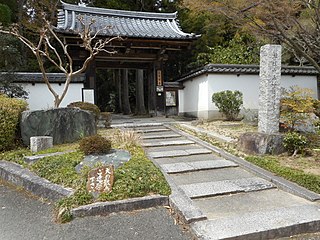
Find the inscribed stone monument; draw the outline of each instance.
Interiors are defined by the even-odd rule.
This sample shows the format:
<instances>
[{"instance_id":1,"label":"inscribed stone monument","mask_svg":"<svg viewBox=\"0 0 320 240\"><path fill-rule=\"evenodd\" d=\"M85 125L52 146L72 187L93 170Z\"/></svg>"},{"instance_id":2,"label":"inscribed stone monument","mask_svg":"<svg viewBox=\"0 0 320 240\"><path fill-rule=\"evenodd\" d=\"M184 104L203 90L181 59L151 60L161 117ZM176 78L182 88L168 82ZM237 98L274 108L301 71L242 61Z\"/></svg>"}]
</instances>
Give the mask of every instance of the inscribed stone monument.
<instances>
[{"instance_id":1,"label":"inscribed stone monument","mask_svg":"<svg viewBox=\"0 0 320 240\"><path fill-rule=\"evenodd\" d=\"M260 51L260 73L259 102L258 125L258 132L246 133L241 135L239 139L238 146L244 152L251 154L279 154L284 152L285 150L282 143L283 141L283 135L279 133L280 106L281 90L280 84L281 76L281 45L264 45Z\"/></svg>"},{"instance_id":2,"label":"inscribed stone monument","mask_svg":"<svg viewBox=\"0 0 320 240\"><path fill-rule=\"evenodd\" d=\"M279 132L280 103L281 91L280 85L281 73L281 45L268 45L261 46L260 57L260 70L259 105L258 128L259 132L264 133L271 134Z\"/></svg>"}]
</instances>

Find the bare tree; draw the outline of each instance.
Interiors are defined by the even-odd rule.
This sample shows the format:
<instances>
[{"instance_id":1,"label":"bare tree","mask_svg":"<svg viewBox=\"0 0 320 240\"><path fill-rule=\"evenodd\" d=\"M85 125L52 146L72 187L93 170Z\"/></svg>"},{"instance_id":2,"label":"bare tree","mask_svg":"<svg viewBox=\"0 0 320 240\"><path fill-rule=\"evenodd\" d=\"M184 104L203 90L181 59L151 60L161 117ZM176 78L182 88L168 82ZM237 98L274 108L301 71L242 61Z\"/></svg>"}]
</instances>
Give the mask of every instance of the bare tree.
<instances>
[{"instance_id":1,"label":"bare tree","mask_svg":"<svg viewBox=\"0 0 320 240\"><path fill-rule=\"evenodd\" d=\"M111 27L107 26L95 32L92 31L92 26L95 22L93 18L88 24L84 21L83 17L79 17L79 21L82 26L82 30L78 32L74 32L81 40L81 47L87 50L88 54L82 65L79 69L75 70L73 64L73 60L68 50L68 45L62 41L54 30L54 26L43 16L43 25L39 30L39 36L36 43L26 37L21 33L17 24L12 25L8 30L1 26L0 27L0 33L9 34L17 38L32 51L37 60L44 80L49 90L54 95L54 107L58 108L67 93L70 84L74 76L85 71L89 64L94 58L98 54L101 52L106 52L110 54L117 53L113 51L106 50L106 46L115 39L119 39L119 37L105 38L106 39L98 38L100 32ZM50 83L47 74L45 66L45 61L48 61L65 74L66 78L63 90L61 93L56 92Z\"/></svg>"}]
</instances>

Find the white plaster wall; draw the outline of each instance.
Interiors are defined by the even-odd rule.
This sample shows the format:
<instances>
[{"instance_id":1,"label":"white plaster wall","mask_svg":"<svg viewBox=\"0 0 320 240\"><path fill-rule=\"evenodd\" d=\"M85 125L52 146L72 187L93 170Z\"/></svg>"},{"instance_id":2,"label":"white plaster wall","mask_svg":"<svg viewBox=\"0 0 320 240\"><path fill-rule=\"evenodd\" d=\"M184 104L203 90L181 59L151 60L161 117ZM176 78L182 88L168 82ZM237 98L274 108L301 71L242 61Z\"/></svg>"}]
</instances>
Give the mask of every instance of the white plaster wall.
<instances>
[{"instance_id":1,"label":"white plaster wall","mask_svg":"<svg viewBox=\"0 0 320 240\"><path fill-rule=\"evenodd\" d=\"M29 94L27 101L29 105L29 110L43 110L53 108L54 104L54 98L47 86L43 83L36 83L33 85L30 83L23 83L19 85L21 85ZM82 93L83 83L72 83L69 87L68 91L61 104L60 103L60 107L66 107L69 103L77 101L82 101ZM60 84L52 84L53 89L59 94L61 94L63 90L63 84L59 85Z\"/></svg>"},{"instance_id":2,"label":"white plaster wall","mask_svg":"<svg viewBox=\"0 0 320 240\"><path fill-rule=\"evenodd\" d=\"M312 89L314 98L318 98L317 79L317 77L315 76L295 76L283 75L281 78L281 87L288 89L293 86L298 86L302 88L307 88Z\"/></svg>"},{"instance_id":3,"label":"white plaster wall","mask_svg":"<svg viewBox=\"0 0 320 240\"><path fill-rule=\"evenodd\" d=\"M179 113L185 112L184 103L184 91L183 89L179 89L178 92L178 97L179 109Z\"/></svg>"},{"instance_id":4,"label":"white plaster wall","mask_svg":"<svg viewBox=\"0 0 320 240\"><path fill-rule=\"evenodd\" d=\"M183 93L179 92L179 113L181 114L196 113L197 117L206 119L210 118L214 115L217 115L218 108L212 102L212 93L228 90L240 90L243 94L244 109L258 109L259 93L259 75L245 74L241 74L238 76L235 74L219 74L213 73L211 74L206 74L196 77L192 80L188 80L183 83L184 86ZM302 88L309 88L313 90L315 98L318 98L317 89L317 76L300 76L282 75L281 80L281 87L288 89L292 86L298 86Z\"/></svg>"},{"instance_id":5,"label":"white plaster wall","mask_svg":"<svg viewBox=\"0 0 320 240\"><path fill-rule=\"evenodd\" d=\"M179 112L186 113L196 113L196 116L200 118L208 118L207 114L208 107L209 109L207 98L208 100L208 81L206 76L204 75L205 76L196 77L195 79L189 80L185 82L184 83L185 88L183 89L183 93L180 101L179 102Z\"/></svg>"},{"instance_id":6,"label":"white plaster wall","mask_svg":"<svg viewBox=\"0 0 320 240\"><path fill-rule=\"evenodd\" d=\"M258 108L258 102L257 100L259 96L259 77L255 75L239 75L239 76L231 74L211 74L208 76L209 80L209 94L210 98L208 100L208 106L209 106L208 110L219 110L212 101L212 97L213 93L222 91L229 90L233 91L238 90L243 93L243 100L244 104L243 105L245 108L256 109Z\"/></svg>"}]
</instances>

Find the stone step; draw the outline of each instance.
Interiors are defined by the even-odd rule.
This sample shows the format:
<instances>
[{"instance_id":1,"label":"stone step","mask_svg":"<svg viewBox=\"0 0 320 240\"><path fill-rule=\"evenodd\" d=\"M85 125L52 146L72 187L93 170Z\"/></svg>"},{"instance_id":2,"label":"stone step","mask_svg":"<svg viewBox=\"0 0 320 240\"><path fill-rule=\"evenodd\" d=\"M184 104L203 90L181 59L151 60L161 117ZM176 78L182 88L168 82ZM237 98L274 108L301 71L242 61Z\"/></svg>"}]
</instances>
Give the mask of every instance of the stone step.
<instances>
[{"instance_id":1,"label":"stone step","mask_svg":"<svg viewBox=\"0 0 320 240\"><path fill-rule=\"evenodd\" d=\"M314 205L308 204L308 205L288 207L284 207L272 210L264 210L256 212L250 212L231 217L214 219L196 222L191 224L192 229L199 239L235 239L239 240L256 239L271 239L286 236L294 235L298 233L319 231L320 223L320 210L319 205L315 204Z\"/></svg>"},{"instance_id":2,"label":"stone step","mask_svg":"<svg viewBox=\"0 0 320 240\"><path fill-rule=\"evenodd\" d=\"M214 219L232 217L246 213L251 212L255 212L278 209L278 208L287 207L300 206L310 204L310 201L281 190L274 188L267 190L227 195L224 195L205 198L193 199L193 203L206 215L208 219Z\"/></svg>"},{"instance_id":3,"label":"stone step","mask_svg":"<svg viewBox=\"0 0 320 240\"><path fill-rule=\"evenodd\" d=\"M185 145L194 144L194 142L190 140L168 140L164 141L159 141L147 142L143 142L141 145L145 147L159 147L172 146Z\"/></svg>"},{"instance_id":4,"label":"stone step","mask_svg":"<svg viewBox=\"0 0 320 240\"><path fill-rule=\"evenodd\" d=\"M177 138L181 137L181 135L172 133L173 134L164 134L158 135L160 134L156 135L143 135L142 138L143 139L147 140L152 139L162 139L173 138Z\"/></svg>"},{"instance_id":5,"label":"stone step","mask_svg":"<svg viewBox=\"0 0 320 240\"><path fill-rule=\"evenodd\" d=\"M185 162L169 164L165 164L161 165L162 169L166 172L170 174L181 173L196 171L205 170L215 169L220 168L237 167L238 165L231 161L223 159L219 159L221 160L198 161L194 162Z\"/></svg>"},{"instance_id":6,"label":"stone step","mask_svg":"<svg viewBox=\"0 0 320 240\"><path fill-rule=\"evenodd\" d=\"M244 192L248 192L264 190L274 188L276 187L273 184L263 179L255 177L250 178L245 178L229 180L211 182L193 183L195 184L180 185L180 187L186 194L188 196L193 199L198 198L209 197L228 194Z\"/></svg>"},{"instance_id":7,"label":"stone step","mask_svg":"<svg viewBox=\"0 0 320 240\"><path fill-rule=\"evenodd\" d=\"M173 157L186 156L202 154L206 154L211 153L211 151L205 148L193 148L195 149L184 150L180 150L162 151L154 151L149 153L149 156L153 158L162 158Z\"/></svg>"},{"instance_id":8,"label":"stone step","mask_svg":"<svg viewBox=\"0 0 320 240\"><path fill-rule=\"evenodd\" d=\"M136 132L141 133L155 133L166 132L171 131L170 129L166 128L156 128L152 129L154 128L150 129L145 128L143 129L135 129Z\"/></svg>"},{"instance_id":9,"label":"stone step","mask_svg":"<svg viewBox=\"0 0 320 240\"><path fill-rule=\"evenodd\" d=\"M246 171L239 167L233 167L231 168L222 168L203 171L198 171L181 173L173 174L170 175L174 182L178 185L186 185L198 183L212 182L216 182L228 180L233 180L247 178L252 178L257 176L253 174L247 171Z\"/></svg>"},{"instance_id":10,"label":"stone step","mask_svg":"<svg viewBox=\"0 0 320 240\"><path fill-rule=\"evenodd\" d=\"M161 158L155 159L155 160L159 165L166 164L170 164L183 162L187 162L204 161L212 161L221 159L221 157L214 154L214 153L211 153L207 154L194 155L186 156L181 156L170 158L171 157Z\"/></svg>"}]
</instances>

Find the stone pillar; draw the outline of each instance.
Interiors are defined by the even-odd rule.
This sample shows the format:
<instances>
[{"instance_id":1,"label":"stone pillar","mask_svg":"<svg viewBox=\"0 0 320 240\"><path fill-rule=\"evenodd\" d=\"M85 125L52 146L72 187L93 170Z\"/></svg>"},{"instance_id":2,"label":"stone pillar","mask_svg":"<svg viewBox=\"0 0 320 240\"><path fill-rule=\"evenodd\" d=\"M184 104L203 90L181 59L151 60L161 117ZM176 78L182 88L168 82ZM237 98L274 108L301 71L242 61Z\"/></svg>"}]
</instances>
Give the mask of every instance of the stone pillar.
<instances>
[{"instance_id":1,"label":"stone pillar","mask_svg":"<svg viewBox=\"0 0 320 240\"><path fill-rule=\"evenodd\" d=\"M258 127L258 131L262 133L272 134L279 133L280 104L281 90L280 86L281 72L281 45L265 45L261 47L260 54L260 73L259 104Z\"/></svg>"}]
</instances>

